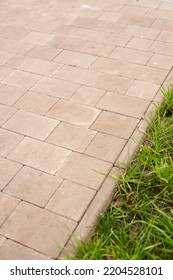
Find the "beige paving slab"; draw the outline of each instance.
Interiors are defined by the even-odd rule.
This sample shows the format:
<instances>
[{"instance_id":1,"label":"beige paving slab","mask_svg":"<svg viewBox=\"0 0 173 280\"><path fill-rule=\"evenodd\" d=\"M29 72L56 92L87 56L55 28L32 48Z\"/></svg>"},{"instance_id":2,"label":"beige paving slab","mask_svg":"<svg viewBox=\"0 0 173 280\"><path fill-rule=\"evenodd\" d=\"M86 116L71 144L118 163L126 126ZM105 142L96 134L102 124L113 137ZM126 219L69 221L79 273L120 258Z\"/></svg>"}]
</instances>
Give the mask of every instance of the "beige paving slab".
<instances>
[{"instance_id":1,"label":"beige paving slab","mask_svg":"<svg viewBox=\"0 0 173 280\"><path fill-rule=\"evenodd\" d=\"M141 118L144 114L148 107L150 103L149 101L144 99L132 97L126 95L122 95L116 94L112 92L107 92L100 101L97 106L99 108L111 111L125 115L138 118Z\"/></svg>"},{"instance_id":2,"label":"beige paving slab","mask_svg":"<svg viewBox=\"0 0 173 280\"><path fill-rule=\"evenodd\" d=\"M157 92L159 88L159 85L156 83L147 82L136 80L135 80L131 87L130 87L126 93L126 95L132 96L140 98L149 100L153 100L153 99Z\"/></svg>"},{"instance_id":3,"label":"beige paving slab","mask_svg":"<svg viewBox=\"0 0 173 280\"><path fill-rule=\"evenodd\" d=\"M150 49L155 53L166 55L170 55L171 56L173 52L173 43L163 42L158 41L154 42Z\"/></svg>"},{"instance_id":4,"label":"beige paving slab","mask_svg":"<svg viewBox=\"0 0 173 280\"><path fill-rule=\"evenodd\" d=\"M0 230L1 234L18 242L37 251L50 257L56 258L65 244L70 236L76 225L76 223L68 219L59 216L55 214L32 205L24 202L22 202L16 209L10 217L5 223Z\"/></svg>"},{"instance_id":5,"label":"beige paving slab","mask_svg":"<svg viewBox=\"0 0 173 280\"><path fill-rule=\"evenodd\" d=\"M40 207L45 207L45 206L55 192L62 182L62 179L59 178L42 172L35 169L29 168L31 167L24 166L5 188L4 191L5 193L23 200L30 203L34 204Z\"/></svg>"},{"instance_id":6,"label":"beige paving slab","mask_svg":"<svg viewBox=\"0 0 173 280\"><path fill-rule=\"evenodd\" d=\"M95 84L96 79L98 78L100 74L99 72L91 71L88 69L81 68L79 67L75 67L67 65L66 65L54 76L57 78L72 82L73 80L73 82L89 86L94 86Z\"/></svg>"},{"instance_id":7,"label":"beige paving slab","mask_svg":"<svg viewBox=\"0 0 173 280\"><path fill-rule=\"evenodd\" d=\"M120 33L125 26L125 25L121 23L113 22L106 20L101 20L97 27L95 28L98 30L106 32L114 32L118 34Z\"/></svg>"},{"instance_id":8,"label":"beige paving slab","mask_svg":"<svg viewBox=\"0 0 173 280\"><path fill-rule=\"evenodd\" d=\"M58 37L56 41L56 39L52 39L50 42L50 46L52 46L58 48L70 50L75 51L81 51L82 47L87 43L87 40L83 39L67 37L67 38Z\"/></svg>"},{"instance_id":9,"label":"beige paving slab","mask_svg":"<svg viewBox=\"0 0 173 280\"><path fill-rule=\"evenodd\" d=\"M148 52L144 51L134 50L126 48L116 47L110 55L111 58L120 59L118 60L123 60L131 62L145 65L149 60L152 56L153 54L152 52Z\"/></svg>"},{"instance_id":10,"label":"beige paving slab","mask_svg":"<svg viewBox=\"0 0 173 280\"><path fill-rule=\"evenodd\" d=\"M4 236L0 235L0 249L1 247L6 240L6 238Z\"/></svg>"},{"instance_id":11,"label":"beige paving slab","mask_svg":"<svg viewBox=\"0 0 173 280\"><path fill-rule=\"evenodd\" d=\"M70 25L77 27L86 28L91 29L89 28L94 28L98 25L99 21L98 20L93 18L94 19L90 18L92 19L85 17L87 18L83 17L78 17L76 18L70 22Z\"/></svg>"},{"instance_id":12,"label":"beige paving slab","mask_svg":"<svg viewBox=\"0 0 173 280\"><path fill-rule=\"evenodd\" d=\"M13 161L2 158L0 158L0 186L0 190L4 190L3 189L10 181L19 171L22 167L22 165L18 163L14 162Z\"/></svg>"},{"instance_id":13,"label":"beige paving slab","mask_svg":"<svg viewBox=\"0 0 173 280\"><path fill-rule=\"evenodd\" d=\"M10 53L23 55L31 49L32 49L34 45L32 43L19 40L18 42L18 40L6 39L0 39L0 49L1 51L10 52Z\"/></svg>"},{"instance_id":14,"label":"beige paving slab","mask_svg":"<svg viewBox=\"0 0 173 280\"><path fill-rule=\"evenodd\" d=\"M132 36L133 35L120 34L113 33L107 37L104 41L104 43L113 44L115 46L119 46L123 47L131 40Z\"/></svg>"},{"instance_id":15,"label":"beige paving slab","mask_svg":"<svg viewBox=\"0 0 173 280\"><path fill-rule=\"evenodd\" d=\"M11 68L15 70L15 69L18 70L25 70L26 67L34 61L34 59L23 55L16 55L14 56L5 63L5 66Z\"/></svg>"},{"instance_id":16,"label":"beige paving slab","mask_svg":"<svg viewBox=\"0 0 173 280\"><path fill-rule=\"evenodd\" d=\"M83 152L92 140L96 134L96 131L91 130L84 127L79 126L67 123L61 122L59 126L53 131L47 139L46 142L54 144L68 149L80 152Z\"/></svg>"},{"instance_id":17,"label":"beige paving slab","mask_svg":"<svg viewBox=\"0 0 173 280\"><path fill-rule=\"evenodd\" d=\"M109 171L112 166L112 164L89 156L73 152L68 159L64 164L61 169L57 172L57 176L59 176L65 179L90 188L94 190L98 190L105 177L103 174L105 174Z\"/></svg>"},{"instance_id":18,"label":"beige paving slab","mask_svg":"<svg viewBox=\"0 0 173 280\"><path fill-rule=\"evenodd\" d=\"M25 89L29 89L42 77L36 74L26 72L17 70L14 70L11 74L4 79L3 82L4 83L8 85Z\"/></svg>"},{"instance_id":19,"label":"beige paving slab","mask_svg":"<svg viewBox=\"0 0 173 280\"><path fill-rule=\"evenodd\" d=\"M77 91L71 98L70 101L72 101L86 105L91 106L95 106L96 104L104 94L105 92L106 91L95 88L85 86L81 86Z\"/></svg>"},{"instance_id":20,"label":"beige paving slab","mask_svg":"<svg viewBox=\"0 0 173 280\"><path fill-rule=\"evenodd\" d=\"M43 46L39 45L37 45L33 47L30 51L26 53L26 55L34 58L37 58L51 61L53 59L62 51L61 49L57 49L52 47Z\"/></svg>"},{"instance_id":21,"label":"beige paving slab","mask_svg":"<svg viewBox=\"0 0 173 280\"><path fill-rule=\"evenodd\" d=\"M88 127L92 124L99 114L100 112L100 110L80 104L69 101L65 101L61 100L57 102L47 114L48 117L52 117L57 119L63 121L75 124L81 126Z\"/></svg>"},{"instance_id":22,"label":"beige paving slab","mask_svg":"<svg viewBox=\"0 0 173 280\"><path fill-rule=\"evenodd\" d=\"M70 154L70 151L47 143L30 138L26 137L16 148L15 150L11 152L8 156L8 158L13 160L24 164L51 174L55 174Z\"/></svg>"},{"instance_id":23,"label":"beige paving slab","mask_svg":"<svg viewBox=\"0 0 173 280\"><path fill-rule=\"evenodd\" d=\"M69 65L80 66L78 67L88 68L97 58L96 56L88 55L90 54L85 54L77 52L67 50L63 50L54 60L54 61Z\"/></svg>"},{"instance_id":24,"label":"beige paving slab","mask_svg":"<svg viewBox=\"0 0 173 280\"><path fill-rule=\"evenodd\" d=\"M52 34L45 33L41 32L37 32L33 31L31 32L22 39L24 41L34 44L43 45L45 44L53 38L55 36Z\"/></svg>"},{"instance_id":25,"label":"beige paving slab","mask_svg":"<svg viewBox=\"0 0 173 280\"><path fill-rule=\"evenodd\" d=\"M7 121L16 111L16 109L8 106L2 105L0 103L0 125L1 125Z\"/></svg>"},{"instance_id":26,"label":"beige paving slab","mask_svg":"<svg viewBox=\"0 0 173 280\"><path fill-rule=\"evenodd\" d=\"M131 135L137 125L139 121L138 119L123 115L118 114L111 112L106 111L102 111L102 112L96 120L91 127L92 129L118 137L126 139L128 139Z\"/></svg>"},{"instance_id":27,"label":"beige paving slab","mask_svg":"<svg viewBox=\"0 0 173 280\"><path fill-rule=\"evenodd\" d=\"M49 258L42 254L18 243L9 239L4 242L4 243L0 248L0 259L3 260L49 260Z\"/></svg>"},{"instance_id":28,"label":"beige paving slab","mask_svg":"<svg viewBox=\"0 0 173 280\"><path fill-rule=\"evenodd\" d=\"M10 68L2 67L0 65L0 81L1 81L9 75L12 71Z\"/></svg>"},{"instance_id":29,"label":"beige paving slab","mask_svg":"<svg viewBox=\"0 0 173 280\"><path fill-rule=\"evenodd\" d=\"M5 84L3 88L0 88L0 103L4 105L11 106L25 93L25 90L11 86L5 86Z\"/></svg>"},{"instance_id":30,"label":"beige paving slab","mask_svg":"<svg viewBox=\"0 0 173 280\"><path fill-rule=\"evenodd\" d=\"M133 37L130 41L126 46L128 48L130 48L138 50L146 51L150 48L154 41L149 39L140 39L142 38Z\"/></svg>"},{"instance_id":31,"label":"beige paving slab","mask_svg":"<svg viewBox=\"0 0 173 280\"><path fill-rule=\"evenodd\" d=\"M104 160L110 162L114 162L118 157L118 156L122 150L126 142L124 139L119 138L109 135L101 133L97 133L97 134L85 151L85 154Z\"/></svg>"},{"instance_id":32,"label":"beige paving slab","mask_svg":"<svg viewBox=\"0 0 173 280\"><path fill-rule=\"evenodd\" d=\"M10 195L5 194L1 192L0 193L0 227L3 224L10 215L20 202L20 199L17 198Z\"/></svg>"},{"instance_id":33,"label":"beige paving slab","mask_svg":"<svg viewBox=\"0 0 173 280\"><path fill-rule=\"evenodd\" d=\"M160 31L161 30L147 27L143 27L136 25L127 25L122 31L123 34L125 34L141 38L151 39L153 40L154 38L155 40L158 35L159 35Z\"/></svg>"},{"instance_id":34,"label":"beige paving slab","mask_svg":"<svg viewBox=\"0 0 173 280\"><path fill-rule=\"evenodd\" d=\"M45 140L48 136L55 128L59 123L59 121L48 118L35 114L21 110L18 110L15 115L8 120L3 126L3 128L25 135L38 139L43 140Z\"/></svg>"},{"instance_id":35,"label":"beige paving slab","mask_svg":"<svg viewBox=\"0 0 173 280\"><path fill-rule=\"evenodd\" d=\"M10 152L18 145L23 138L23 136L13 132L5 130L1 128L0 131L0 156L1 156L5 157Z\"/></svg>"},{"instance_id":36,"label":"beige paving slab","mask_svg":"<svg viewBox=\"0 0 173 280\"><path fill-rule=\"evenodd\" d=\"M160 41L173 43L173 32L167 31L162 31L158 37L157 40Z\"/></svg>"},{"instance_id":37,"label":"beige paving slab","mask_svg":"<svg viewBox=\"0 0 173 280\"><path fill-rule=\"evenodd\" d=\"M68 99L76 92L79 87L79 85L67 81L63 81L58 79L55 79L47 77L44 77L34 85L31 89L33 91L42 93L48 95L56 97L59 97L64 99ZM69 80L71 80L70 78Z\"/></svg>"},{"instance_id":38,"label":"beige paving slab","mask_svg":"<svg viewBox=\"0 0 173 280\"><path fill-rule=\"evenodd\" d=\"M10 26L8 26L8 27L0 31L0 37L3 38L18 40L22 39L25 36L29 33L27 30L20 28L14 28Z\"/></svg>"},{"instance_id":39,"label":"beige paving slab","mask_svg":"<svg viewBox=\"0 0 173 280\"><path fill-rule=\"evenodd\" d=\"M172 31L173 25L173 20L169 19L161 19L157 18L159 19L155 19L152 25L153 28L159 29L167 31Z\"/></svg>"},{"instance_id":40,"label":"beige paving slab","mask_svg":"<svg viewBox=\"0 0 173 280\"><path fill-rule=\"evenodd\" d=\"M171 56L158 54L154 54L151 58L147 64L148 65L152 67L154 67L164 69L171 70L171 69L173 65L173 57Z\"/></svg>"},{"instance_id":41,"label":"beige paving slab","mask_svg":"<svg viewBox=\"0 0 173 280\"><path fill-rule=\"evenodd\" d=\"M14 105L14 107L19 108L25 111L31 112L36 114L45 115L48 110L58 101L58 98L57 98L43 94L30 91L27 91ZM1 101L1 97L0 99Z\"/></svg>"},{"instance_id":42,"label":"beige paving slab","mask_svg":"<svg viewBox=\"0 0 173 280\"><path fill-rule=\"evenodd\" d=\"M114 45L103 43L87 42L81 49L82 52L95 55L98 56L102 56L107 57L111 52L114 48Z\"/></svg>"},{"instance_id":43,"label":"beige paving slab","mask_svg":"<svg viewBox=\"0 0 173 280\"><path fill-rule=\"evenodd\" d=\"M128 25L135 25L145 27L150 27L154 20L155 19L145 16L138 15L132 14L134 15L123 14L118 20L119 23L122 23Z\"/></svg>"},{"instance_id":44,"label":"beige paving slab","mask_svg":"<svg viewBox=\"0 0 173 280\"><path fill-rule=\"evenodd\" d=\"M93 30L92 29L78 28L77 30L73 32L72 37L75 38L91 41L98 42L102 42L107 38L109 34L105 32L99 31L97 31L97 33Z\"/></svg>"},{"instance_id":45,"label":"beige paving slab","mask_svg":"<svg viewBox=\"0 0 173 280\"><path fill-rule=\"evenodd\" d=\"M87 188L78 184L65 180L61 185L53 196L50 200L46 207L46 209L61 215L78 222L82 217L84 213L94 197L96 193L95 191Z\"/></svg>"},{"instance_id":46,"label":"beige paving slab","mask_svg":"<svg viewBox=\"0 0 173 280\"><path fill-rule=\"evenodd\" d=\"M0 51L0 64L1 66L5 64L8 60L14 56L14 54L6 52L4 52Z\"/></svg>"}]
</instances>

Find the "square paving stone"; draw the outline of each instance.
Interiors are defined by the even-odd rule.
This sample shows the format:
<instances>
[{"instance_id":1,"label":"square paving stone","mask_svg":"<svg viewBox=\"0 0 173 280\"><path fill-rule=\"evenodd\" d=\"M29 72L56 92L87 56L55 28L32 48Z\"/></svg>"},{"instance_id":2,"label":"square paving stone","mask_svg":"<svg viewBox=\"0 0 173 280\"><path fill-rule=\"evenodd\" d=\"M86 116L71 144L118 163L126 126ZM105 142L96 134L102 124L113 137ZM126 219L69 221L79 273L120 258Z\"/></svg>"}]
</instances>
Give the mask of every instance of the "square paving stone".
<instances>
[{"instance_id":1,"label":"square paving stone","mask_svg":"<svg viewBox=\"0 0 173 280\"><path fill-rule=\"evenodd\" d=\"M98 133L87 148L85 152L85 154L104 160L111 162L114 162L118 157L120 153L125 145L126 141L123 139L119 138L109 135L101 133Z\"/></svg>"},{"instance_id":2,"label":"square paving stone","mask_svg":"<svg viewBox=\"0 0 173 280\"><path fill-rule=\"evenodd\" d=\"M22 244L26 246L36 250L41 253L53 258L56 258L67 241L76 226L75 222L57 215L48 211L27 203L23 201L15 210L12 214L3 225L0 230L1 234Z\"/></svg>"},{"instance_id":3,"label":"square paving stone","mask_svg":"<svg viewBox=\"0 0 173 280\"><path fill-rule=\"evenodd\" d=\"M95 130L115 136L126 139L128 139L131 135L137 125L139 121L140 120L134 119L136 118L129 117L114 113L105 111L103 111L99 116L94 123L91 128Z\"/></svg>"},{"instance_id":4,"label":"square paving stone","mask_svg":"<svg viewBox=\"0 0 173 280\"><path fill-rule=\"evenodd\" d=\"M72 153L71 155L66 161L62 167L57 173L57 176L61 176L63 178L77 183L95 190L98 190L102 182L104 181L105 177L103 174L107 174L107 173L110 169L112 166L112 164L86 155L76 153Z\"/></svg>"},{"instance_id":5,"label":"square paving stone","mask_svg":"<svg viewBox=\"0 0 173 280\"><path fill-rule=\"evenodd\" d=\"M18 112L5 123L3 127L9 130L29 136L42 140L45 140L48 136L58 124L60 122L55 120L41 116L32 113L19 110Z\"/></svg>"},{"instance_id":6,"label":"square paving stone","mask_svg":"<svg viewBox=\"0 0 173 280\"><path fill-rule=\"evenodd\" d=\"M4 122L5 124L5 121L9 119L16 111L16 109L14 108L3 105L0 104L0 127Z\"/></svg>"},{"instance_id":7,"label":"square paving stone","mask_svg":"<svg viewBox=\"0 0 173 280\"><path fill-rule=\"evenodd\" d=\"M80 152L83 152L85 149L87 147L94 137L96 133L95 131L82 127L75 125L62 122L61 122L59 126L53 131L47 139L46 141L53 144L69 149Z\"/></svg>"},{"instance_id":8,"label":"square paving stone","mask_svg":"<svg viewBox=\"0 0 173 280\"><path fill-rule=\"evenodd\" d=\"M17 198L10 195L5 194L1 192L0 193L0 226L2 225L19 203L20 201L21 200Z\"/></svg>"},{"instance_id":9,"label":"square paving stone","mask_svg":"<svg viewBox=\"0 0 173 280\"><path fill-rule=\"evenodd\" d=\"M48 117L52 117L57 119L63 121L75 124L81 126L88 127L92 124L99 114L101 112L98 109L79 104L69 101L68 102L62 100L57 102L47 114Z\"/></svg>"},{"instance_id":10,"label":"square paving stone","mask_svg":"<svg viewBox=\"0 0 173 280\"><path fill-rule=\"evenodd\" d=\"M4 130L5 129L0 129L0 156L2 156L4 157L16 147L23 138L23 136L10 131Z\"/></svg>"},{"instance_id":11,"label":"square paving stone","mask_svg":"<svg viewBox=\"0 0 173 280\"><path fill-rule=\"evenodd\" d=\"M1 103L8 106L12 106L25 92L25 90L18 88L10 86L7 85L0 89L0 103Z\"/></svg>"},{"instance_id":12,"label":"square paving stone","mask_svg":"<svg viewBox=\"0 0 173 280\"><path fill-rule=\"evenodd\" d=\"M23 38L23 41L26 41L34 44L43 45L47 43L49 41L55 36L52 34L37 32L31 31L33 32L31 32Z\"/></svg>"},{"instance_id":13,"label":"square paving stone","mask_svg":"<svg viewBox=\"0 0 173 280\"><path fill-rule=\"evenodd\" d=\"M12 180L7 186L4 191L4 192L36 205L42 207L44 207L54 193L62 182L62 179L59 178L42 172L28 167L24 166L19 172Z\"/></svg>"},{"instance_id":14,"label":"square paving stone","mask_svg":"<svg viewBox=\"0 0 173 280\"><path fill-rule=\"evenodd\" d=\"M29 51L26 55L34 58L38 58L46 60L51 60L57 56L62 50L60 49L53 48L45 46L35 45L37 46L33 46L35 47Z\"/></svg>"},{"instance_id":15,"label":"square paving stone","mask_svg":"<svg viewBox=\"0 0 173 280\"><path fill-rule=\"evenodd\" d=\"M72 101L83 104L90 106L95 106L96 104L104 94L105 92L104 90L100 90L95 88L85 86L81 86L76 93L71 97L70 101Z\"/></svg>"},{"instance_id":16,"label":"square paving stone","mask_svg":"<svg viewBox=\"0 0 173 280\"><path fill-rule=\"evenodd\" d=\"M127 95L140 98L149 100L153 100L154 97L159 89L159 87L156 83L152 83L143 81L135 80L131 87L129 89L126 94Z\"/></svg>"},{"instance_id":17,"label":"square paving stone","mask_svg":"<svg viewBox=\"0 0 173 280\"><path fill-rule=\"evenodd\" d=\"M92 200L96 193L95 191L85 187L69 181L64 181L53 196L45 208L51 211L59 214L75 221L79 221L82 217L88 206Z\"/></svg>"},{"instance_id":18,"label":"square paving stone","mask_svg":"<svg viewBox=\"0 0 173 280\"><path fill-rule=\"evenodd\" d=\"M27 247L20 244L9 239L4 242L4 243L0 248L0 260L49 260L49 258L44 255L37 252Z\"/></svg>"},{"instance_id":19,"label":"square paving stone","mask_svg":"<svg viewBox=\"0 0 173 280\"><path fill-rule=\"evenodd\" d=\"M18 163L6 159L0 158L0 190L2 190L11 180L19 171L22 167L22 165Z\"/></svg>"},{"instance_id":20,"label":"square paving stone","mask_svg":"<svg viewBox=\"0 0 173 280\"><path fill-rule=\"evenodd\" d=\"M41 141L36 140L31 138L25 137L25 138L17 147L13 152L8 155L8 158L24 164L29 166L46 172L51 174L55 174L57 171L62 165L69 155L70 151L66 149L55 146Z\"/></svg>"}]
</instances>

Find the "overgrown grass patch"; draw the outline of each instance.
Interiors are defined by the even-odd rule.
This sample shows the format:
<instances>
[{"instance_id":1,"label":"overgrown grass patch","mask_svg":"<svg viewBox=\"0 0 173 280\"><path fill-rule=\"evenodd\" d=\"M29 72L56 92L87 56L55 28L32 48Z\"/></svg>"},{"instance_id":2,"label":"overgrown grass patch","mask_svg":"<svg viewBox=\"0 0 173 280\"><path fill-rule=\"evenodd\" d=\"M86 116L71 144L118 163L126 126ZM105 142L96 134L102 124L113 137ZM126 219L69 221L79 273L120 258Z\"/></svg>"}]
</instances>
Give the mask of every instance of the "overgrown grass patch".
<instances>
[{"instance_id":1,"label":"overgrown grass patch","mask_svg":"<svg viewBox=\"0 0 173 280\"><path fill-rule=\"evenodd\" d=\"M145 140L141 145L138 153L135 158L131 163L127 171L119 180L119 185L109 209L104 213L100 215L98 225L94 233L85 244L80 241L78 245L78 251L76 259L103 259L146 260L150 259L155 260L164 260L173 259L173 87L172 84L166 92L163 92L164 96L164 103L158 107L156 117L149 125Z\"/></svg>"}]
</instances>

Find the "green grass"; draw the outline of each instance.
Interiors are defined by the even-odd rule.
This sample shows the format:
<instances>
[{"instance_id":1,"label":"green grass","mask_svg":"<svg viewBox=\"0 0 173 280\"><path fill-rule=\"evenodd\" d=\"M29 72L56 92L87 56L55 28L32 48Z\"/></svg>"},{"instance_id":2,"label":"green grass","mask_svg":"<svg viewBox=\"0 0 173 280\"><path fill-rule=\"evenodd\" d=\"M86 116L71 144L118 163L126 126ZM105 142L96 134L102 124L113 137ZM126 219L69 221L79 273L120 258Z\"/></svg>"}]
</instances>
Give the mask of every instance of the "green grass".
<instances>
[{"instance_id":1,"label":"green grass","mask_svg":"<svg viewBox=\"0 0 173 280\"><path fill-rule=\"evenodd\" d=\"M94 233L86 243L78 241L78 251L76 259L93 259L138 260L164 260L173 259L173 86L170 86L167 92L163 92L164 96L164 103L158 107L156 117L150 124L144 141L141 145L139 152L131 163L127 171L119 180L119 185L109 209L104 213L100 215L98 225Z\"/></svg>"}]
</instances>

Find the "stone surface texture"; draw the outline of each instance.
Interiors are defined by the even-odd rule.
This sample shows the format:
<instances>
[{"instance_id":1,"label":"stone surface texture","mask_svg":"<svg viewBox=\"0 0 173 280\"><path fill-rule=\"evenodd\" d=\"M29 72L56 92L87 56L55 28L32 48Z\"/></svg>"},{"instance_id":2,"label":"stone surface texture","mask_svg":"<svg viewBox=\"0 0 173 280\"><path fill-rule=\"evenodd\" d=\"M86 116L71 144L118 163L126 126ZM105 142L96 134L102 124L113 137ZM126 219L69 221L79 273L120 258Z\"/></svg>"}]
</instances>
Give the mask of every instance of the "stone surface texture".
<instances>
[{"instance_id":1,"label":"stone surface texture","mask_svg":"<svg viewBox=\"0 0 173 280\"><path fill-rule=\"evenodd\" d=\"M0 174L0 259L40 259L44 260L62 257L65 248L68 254L75 243L74 238L79 237L85 240L92 231L96 223L98 214L108 206L117 183L107 176L118 169L118 162L127 164L134 155L139 141L134 141L135 137L142 138L143 134L138 130L143 129L144 117L147 111L158 98L159 88L167 78L172 79L171 71L173 64L173 5L172 0L63 0L56 1L44 0L0 0Z\"/></svg>"}]
</instances>

